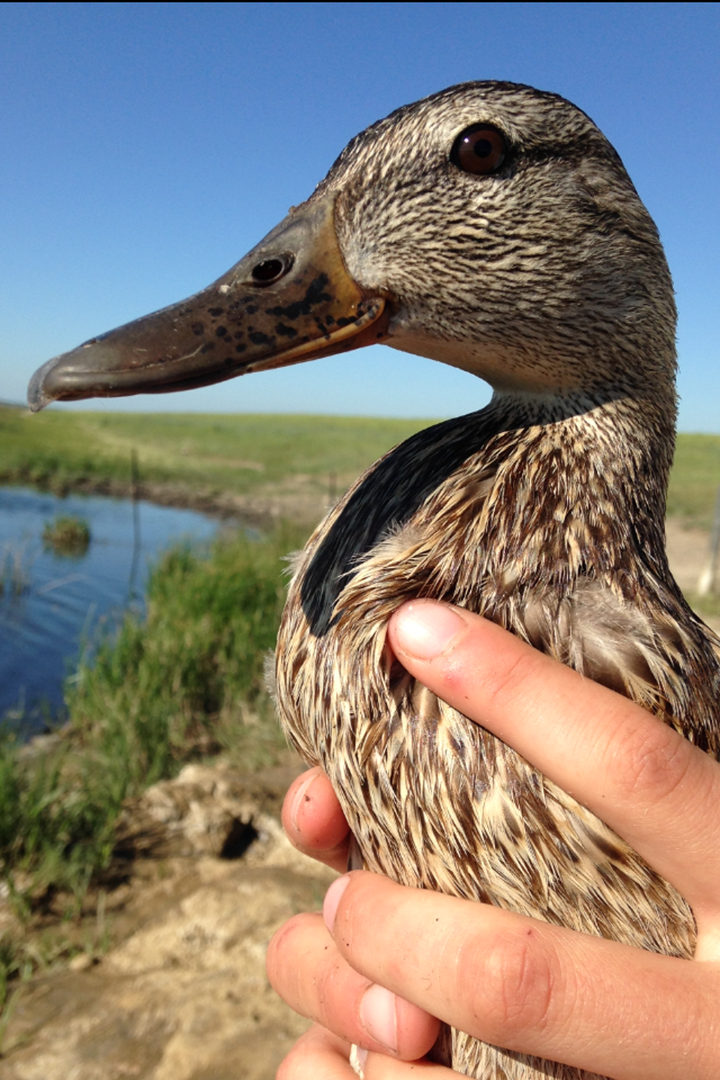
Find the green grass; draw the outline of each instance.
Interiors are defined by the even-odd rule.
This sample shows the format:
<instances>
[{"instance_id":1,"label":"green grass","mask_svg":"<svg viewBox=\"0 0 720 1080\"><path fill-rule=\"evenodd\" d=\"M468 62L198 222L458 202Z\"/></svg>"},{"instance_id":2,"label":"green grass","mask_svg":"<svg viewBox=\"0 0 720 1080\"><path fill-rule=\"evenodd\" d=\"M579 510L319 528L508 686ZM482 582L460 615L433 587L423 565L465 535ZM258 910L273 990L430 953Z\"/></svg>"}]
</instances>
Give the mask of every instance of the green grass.
<instances>
[{"instance_id":1,"label":"green grass","mask_svg":"<svg viewBox=\"0 0 720 1080\"><path fill-rule=\"evenodd\" d=\"M264 687L263 668L265 654L273 648L285 596L282 556L302 543L303 535L286 528L262 541L252 541L241 535L217 542L207 556L183 545L168 552L151 574L147 592L147 618L127 615L117 635L102 642L90 659L82 663L68 688L67 703L74 731L87 732L90 743L111 758L127 762L123 785L135 791L175 772L182 760L217 750L230 741L227 732L232 729L235 752L249 769L258 766L282 744Z\"/></svg>"},{"instance_id":2,"label":"green grass","mask_svg":"<svg viewBox=\"0 0 720 1080\"><path fill-rule=\"evenodd\" d=\"M91 537L90 529L88 523L83 519L67 515L59 515L44 524L42 538L44 547L51 549L59 555L72 556L82 556L87 551Z\"/></svg>"},{"instance_id":3,"label":"green grass","mask_svg":"<svg viewBox=\"0 0 720 1080\"><path fill-rule=\"evenodd\" d=\"M18 408L0 407L0 483L32 483L61 491L86 484L98 490L131 484L131 452L137 451L142 482L179 485L193 491L250 494L266 489L275 491L286 482L324 492L334 483L341 491L387 450L431 422L425 421L303 416L172 414L112 414L52 410L33 416Z\"/></svg>"},{"instance_id":4,"label":"green grass","mask_svg":"<svg viewBox=\"0 0 720 1080\"><path fill-rule=\"evenodd\" d=\"M0 747L0 861L2 874L11 881L19 870L24 894L37 897L49 889L63 889L80 898L94 875L106 865L112 851L114 823L124 799L177 772L185 760L232 749L235 761L249 770L272 760L283 743L262 681L263 656L273 647L285 593L281 556L302 544L304 534L288 527L256 543L240 535L217 542L205 555L185 546L169 551L150 575L145 619L128 613L116 635L92 644L67 685L66 703L70 720L69 734L60 751L23 762L9 736ZM681 438L675 484L686 516L703 514L702 505L713 499L720 465L720 439L696 436ZM347 422L363 435L363 452L368 452L372 425ZM344 421L328 421L322 434L338 433ZM310 447L314 439L307 424L298 422ZM262 445L270 462L273 442L268 435ZM227 440L230 418L220 418ZM179 417L153 418L168 421L170 431ZM76 417L58 413L61 424ZM112 422L136 420L132 417L111 417ZM315 437L316 462L323 461ZM700 475L694 488L687 477Z\"/></svg>"},{"instance_id":5,"label":"green grass","mask_svg":"<svg viewBox=\"0 0 720 1080\"><path fill-rule=\"evenodd\" d=\"M700 596L697 592L691 591L685 591L685 597L690 605L701 617L705 618L720 619L720 596L715 593Z\"/></svg>"},{"instance_id":6,"label":"green grass","mask_svg":"<svg viewBox=\"0 0 720 1080\"><path fill-rule=\"evenodd\" d=\"M683 518L691 526L710 528L720 483L720 436L696 434L679 434L675 459L671 476L668 495L668 516Z\"/></svg>"},{"instance_id":7,"label":"green grass","mask_svg":"<svg viewBox=\"0 0 720 1080\"><path fill-rule=\"evenodd\" d=\"M249 770L273 761L285 745L263 682L264 655L273 647L285 594L282 557L305 539L296 531L286 527L256 543L241 535L218 541L206 554L181 546L167 553L151 573L147 595L147 617L128 614L116 635L97 642L67 684L66 700L70 721L59 750L24 758L8 733L0 743L0 873L9 884L18 908L26 917L53 892L63 891L80 904L90 882L108 863L114 846L114 826L124 800L157 781L175 775L185 761L224 751L237 764Z\"/></svg>"},{"instance_id":8,"label":"green grass","mask_svg":"<svg viewBox=\"0 0 720 1080\"><path fill-rule=\"evenodd\" d=\"M95 490L129 490L131 483L131 452L137 451L142 482L173 485L193 492L246 495L300 490L327 492L330 485L341 492L377 458L432 421L285 415L114 414L51 409L34 417L19 408L0 407L0 483L30 483L62 491L87 486ZM668 513L698 526L709 527L720 478L720 436L680 434L670 486Z\"/></svg>"}]
</instances>

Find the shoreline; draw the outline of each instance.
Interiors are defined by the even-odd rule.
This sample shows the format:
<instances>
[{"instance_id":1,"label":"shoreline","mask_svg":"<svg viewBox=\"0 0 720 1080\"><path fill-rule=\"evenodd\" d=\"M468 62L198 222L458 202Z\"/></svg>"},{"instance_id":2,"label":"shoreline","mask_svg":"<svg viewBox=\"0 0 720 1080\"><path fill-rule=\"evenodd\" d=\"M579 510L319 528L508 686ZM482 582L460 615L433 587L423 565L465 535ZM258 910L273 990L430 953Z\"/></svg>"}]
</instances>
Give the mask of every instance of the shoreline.
<instances>
[{"instance_id":1,"label":"shoreline","mask_svg":"<svg viewBox=\"0 0 720 1080\"><path fill-rule=\"evenodd\" d=\"M248 526L263 529L271 527L286 519L300 525L315 525L332 506L326 495L304 491L293 493L282 491L260 491L251 495L242 495L228 491L198 490L184 484L140 481L134 484L128 479L80 477L56 483L39 483L25 476L0 474L0 487L23 487L64 498L70 495L97 496L146 501L160 506L197 511L224 520L239 519Z\"/></svg>"}]
</instances>

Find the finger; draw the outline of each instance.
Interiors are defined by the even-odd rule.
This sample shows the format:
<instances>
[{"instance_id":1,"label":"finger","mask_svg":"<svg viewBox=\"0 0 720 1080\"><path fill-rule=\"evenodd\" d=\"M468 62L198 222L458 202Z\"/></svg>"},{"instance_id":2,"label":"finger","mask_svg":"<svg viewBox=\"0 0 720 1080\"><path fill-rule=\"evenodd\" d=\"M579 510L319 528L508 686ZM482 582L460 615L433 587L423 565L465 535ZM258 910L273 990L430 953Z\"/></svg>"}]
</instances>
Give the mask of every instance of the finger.
<instances>
[{"instance_id":1,"label":"finger","mask_svg":"<svg viewBox=\"0 0 720 1080\"><path fill-rule=\"evenodd\" d=\"M318 766L300 775L290 787L284 801L282 813L282 823L290 842L299 850L341 872L347 870L350 835L349 828L328 778Z\"/></svg>"},{"instance_id":2,"label":"finger","mask_svg":"<svg viewBox=\"0 0 720 1080\"><path fill-rule=\"evenodd\" d=\"M338 879L327 892L324 911L340 953L356 970L454 1026L494 1045L560 1062L620 1080L715 1080L720 1052L719 1016L720 965L693 963L640 950L540 922L487 905L396 885L384 877L359 870Z\"/></svg>"},{"instance_id":3,"label":"finger","mask_svg":"<svg viewBox=\"0 0 720 1080\"><path fill-rule=\"evenodd\" d=\"M300 1038L281 1065L276 1076L276 1080L306 1080L311 1077L315 1080L357 1080L357 1076L349 1063L350 1045L318 1025L314 1025L307 1033Z\"/></svg>"},{"instance_id":4,"label":"finger","mask_svg":"<svg viewBox=\"0 0 720 1080\"><path fill-rule=\"evenodd\" d=\"M267 956L267 969L270 982L283 999L297 1012L313 1020L348 1042L408 1060L415 1060L428 1052L437 1038L439 1022L423 1010L387 991L352 969L340 955L319 914L303 914L292 919L281 928L270 943Z\"/></svg>"},{"instance_id":5,"label":"finger","mask_svg":"<svg viewBox=\"0 0 720 1080\"><path fill-rule=\"evenodd\" d=\"M283 1062L277 1074L277 1080L306 1080L311 1077L315 1080L356 1080L356 1074L349 1064L350 1045L318 1025L314 1026L298 1041ZM441 1066L434 1065L424 1060L411 1063L402 1062L385 1055L360 1051L359 1058L363 1068L365 1080L453 1080L457 1080L458 1074Z\"/></svg>"},{"instance_id":6,"label":"finger","mask_svg":"<svg viewBox=\"0 0 720 1080\"><path fill-rule=\"evenodd\" d=\"M432 1063L424 1059L409 1063L396 1060L385 1055L374 1053L369 1053L362 1063L364 1080L462 1080L461 1076L453 1070Z\"/></svg>"},{"instance_id":7,"label":"finger","mask_svg":"<svg viewBox=\"0 0 720 1080\"><path fill-rule=\"evenodd\" d=\"M392 616L388 633L390 644L400 662L438 696L496 734L613 828L689 901L699 921L717 915L720 872L720 768L717 763L638 706L531 648L495 625L464 610L428 601L417 601L405 605Z\"/></svg>"}]
</instances>

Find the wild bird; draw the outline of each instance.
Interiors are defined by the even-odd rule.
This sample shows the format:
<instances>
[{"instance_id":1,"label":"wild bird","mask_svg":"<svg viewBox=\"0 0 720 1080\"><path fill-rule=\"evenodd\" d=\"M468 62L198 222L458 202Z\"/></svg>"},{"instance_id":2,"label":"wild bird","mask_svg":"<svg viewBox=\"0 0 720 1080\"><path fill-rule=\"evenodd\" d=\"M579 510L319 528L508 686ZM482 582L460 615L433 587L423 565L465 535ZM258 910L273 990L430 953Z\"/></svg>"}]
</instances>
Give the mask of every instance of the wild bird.
<instances>
[{"instance_id":1,"label":"wild bird","mask_svg":"<svg viewBox=\"0 0 720 1080\"><path fill-rule=\"evenodd\" d=\"M464 369L489 382L495 391L488 407L421 432L388 454L363 476L315 531L297 565L277 643L277 704L285 731L306 760L327 770L348 818L363 865L404 883L475 899L661 953L690 957L695 937L693 916L685 901L605 825L496 738L438 700L385 654L385 628L391 612L408 597L437 597L482 613L538 648L645 706L710 754L719 755L720 643L687 606L668 569L664 546L665 493L674 444L675 313L671 280L656 229L612 146L585 114L560 96L505 82L476 82L453 87L390 114L351 141L314 193L229 272L198 295L91 341L43 366L32 381L29 400L35 410L52 400L181 390L378 341ZM457 1030L439 1040L435 1056L477 1080L592 1080L587 1072L486 1045Z\"/></svg>"}]
</instances>

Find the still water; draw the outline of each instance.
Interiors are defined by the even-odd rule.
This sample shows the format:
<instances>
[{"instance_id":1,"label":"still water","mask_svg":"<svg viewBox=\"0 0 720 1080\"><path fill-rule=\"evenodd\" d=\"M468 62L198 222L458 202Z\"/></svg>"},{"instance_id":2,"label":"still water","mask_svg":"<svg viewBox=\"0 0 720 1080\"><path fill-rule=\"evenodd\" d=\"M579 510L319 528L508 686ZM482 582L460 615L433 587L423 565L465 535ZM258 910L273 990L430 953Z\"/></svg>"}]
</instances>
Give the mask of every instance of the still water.
<instances>
[{"instance_id":1,"label":"still water","mask_svg":"<svg viewBox=\"0 0 720 1080\"><path fill-rule=\"evenodd\" d=\"M149 564L168 546L185 538L195 542L211 539L219 522L196 512L157 506L147 502L100 497L70 496L63 498L29 489L0 487L0 570L4 586L0 601L0 716L24 713L23 734L29 735L43 728L42 703L55 715L62 705L62 681L76 663L82 641L105 625L113 625L129 605L141 605ZM42 535L45 523L59 515L82 518L90 525L91 541L87 552L77 557L59 555L43 546Z\"/></svg>"}]
</instances>

